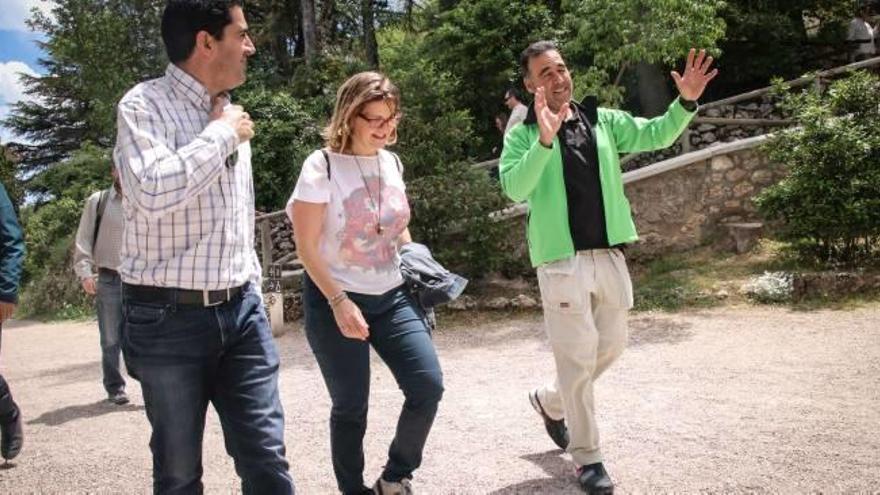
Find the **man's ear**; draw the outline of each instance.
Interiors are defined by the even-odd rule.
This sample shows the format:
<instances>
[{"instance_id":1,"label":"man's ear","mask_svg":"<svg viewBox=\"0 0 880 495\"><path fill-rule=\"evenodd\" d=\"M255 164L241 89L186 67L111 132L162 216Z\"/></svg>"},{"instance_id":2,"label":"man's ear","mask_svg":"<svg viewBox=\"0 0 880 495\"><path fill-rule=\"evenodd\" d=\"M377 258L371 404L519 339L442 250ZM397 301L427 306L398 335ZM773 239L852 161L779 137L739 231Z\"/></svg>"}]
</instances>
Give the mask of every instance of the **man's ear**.
<instances>
[{"instance_id":1,"label":"man's ear","mask_svg":"<svg viewBox=\"0 0 880 495\"><path fill-rule=\"evenodd\" d=\"M523 83L525 87L530 94L534 94L536 90L536 89L529 76L525 76L523 79Z\"/></svg>"},{"instance_id":2,"label":"man's ear","mask_svg":"<svg viewBox=\"0 0 880 495\"><path fill-rule=\"evenodd\" d=\"M198 52L200 51L205 52L209 52L213 50L214 46L214 39L208 32L204 31L199 31L196 36L196 40L195 44L194 51Z\"/></svg>"}]
</instances>

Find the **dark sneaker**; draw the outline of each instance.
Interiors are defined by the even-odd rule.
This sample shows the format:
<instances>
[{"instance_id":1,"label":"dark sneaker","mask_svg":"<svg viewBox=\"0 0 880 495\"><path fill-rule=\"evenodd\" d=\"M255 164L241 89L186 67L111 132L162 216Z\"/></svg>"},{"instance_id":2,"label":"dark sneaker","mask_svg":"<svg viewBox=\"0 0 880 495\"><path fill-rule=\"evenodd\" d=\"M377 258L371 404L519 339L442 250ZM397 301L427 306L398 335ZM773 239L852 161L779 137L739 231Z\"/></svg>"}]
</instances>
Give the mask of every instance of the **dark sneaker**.
<instances>
[{"instance_id":1,"label":"dark sneaker","mask_svg":"<svg viewBox=\"0 0 880 495\"><path fill-rule=\"evenodd\" d=\"M373 488L373 492L377 495L413 495L413 491L411 482L408 478L404 478L397 482L386 481L380 477L376 482Z\"/></svg>"},{"instance_id":2,"label":"dark sneaker","mask_svg":"<svg viewBox=\"0 0 880 495\"><path fill-rule=\"evenodd\" d=\"M129 403L129 399L127 395L124 390L120 390L109 394L107 400L112 403L118 405L124 405Z\"/></svg>"},{"instance_id":3,"label":"dark sneaker","mask_svg":"<svg viewBox=\"0 0 880 495\"><path fill-rule=\"evenodd\" d=\"M23 443L23 429L20 411L16 406L14 418L8 422L0 423L0 454L4 459L9 460L13 459L20 453Z\"/></svg>"},{"instance_id":4,"label":"dark sneaker","mask_svg":"<svg viewBox=\"0 0 880 495\"><path fill-rule=\"evenodd\" d=\"M577 477L580 487L587 493L591 495L613 495L614 490L614 486L602 463L596 463L594 464L582 466L577 469Z\"/></svg>"},{"instance_id":5,"label":"dark sneaker","mask_svg":"<svg viewBox=\"0 0 880 495\"><path fill-rule=\"evenodd\" d=\"M560 448L565 450L569 443L569 434L564 419L554 420L547 415L538 398L538 390L536 389L529 392L529 399L532 406L535 410L542 418L544 422L546 430L552 441Z\"/></svg>"}]
</instances>

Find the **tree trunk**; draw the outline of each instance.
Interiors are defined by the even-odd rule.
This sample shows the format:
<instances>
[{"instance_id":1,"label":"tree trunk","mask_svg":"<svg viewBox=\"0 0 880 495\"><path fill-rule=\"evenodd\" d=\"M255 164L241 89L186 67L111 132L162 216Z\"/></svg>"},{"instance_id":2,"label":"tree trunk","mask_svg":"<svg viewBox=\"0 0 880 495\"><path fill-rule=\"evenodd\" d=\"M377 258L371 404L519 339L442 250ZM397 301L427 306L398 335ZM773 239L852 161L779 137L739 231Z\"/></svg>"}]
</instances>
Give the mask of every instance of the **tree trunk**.
<instances>
[{"instance_id":1,"label":"tree trunk","mask_svg":"<svg viewBox=\"0 0 880 495\"><path fill-rule=\"evenodd\" d=\"M379 63L378 47L375 33L374 18L374 0L362 0L362 17L363 27L364 47L367 61L370 66L374 68L379 68Z\"/></svg>"},{"instance_id":2,"label":"tree trunk","mask_svg":"<svg viewBox=\"0 0 880 495\"><path fill-rule=\"evenodd\" d=\"M408 29L412 29L412 15L414 4L414 0L405 0L404 2L405 20L405 24Z\"/></svg>"},{"instance_id":3,"label":"tree trunk","mask_svg":"<svg viewBox=\"0 0 880 495\"><path fill-rule=\"evenodd\" d=\"M331 44L335 37L336 11L336 4L335 0L322 0L320 4L321 5L318 26L318 42L321 47L325 47Z\"/></svg>"},{"instance_id":4,"label":"tree trunk","mask_svg":"<svg viewBox=\"0 0 880 495\"><path fill-rule=\"evenodd\" d=\"M316 24L315 5L314 0L300 0L302 29L303 37L305 61L309 64L313 63L318 53L316 30Z\"/></svg>"}]
</instances>

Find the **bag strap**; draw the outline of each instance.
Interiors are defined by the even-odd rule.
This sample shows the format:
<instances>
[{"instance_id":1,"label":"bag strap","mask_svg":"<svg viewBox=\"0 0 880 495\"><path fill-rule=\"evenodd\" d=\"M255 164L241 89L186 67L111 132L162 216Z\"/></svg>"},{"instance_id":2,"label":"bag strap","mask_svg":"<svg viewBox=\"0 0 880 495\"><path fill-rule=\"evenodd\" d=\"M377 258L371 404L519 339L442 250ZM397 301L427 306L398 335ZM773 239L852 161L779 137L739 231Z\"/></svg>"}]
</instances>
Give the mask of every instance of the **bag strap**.
<instances>
[{"instance_id":1,"label":"bag strap","mask_svg":"<svg viewBox=\"0 0 880 495\"><path fill-rule=\"evenodd\" d=\"M327 165L327 177L329 181L332 177L331 169L329 155L326 149L322 148L321 152ZM398 171L402 176L403 173L403 167L399 157L396 153L389 152L393 157L396 163Z\"/></svg>"},{"instance_id":2,"label":"bag strap","mask_svg":"<svg viewBox=\"0 0 880 495\"><path fill-rule=\"evenodd\" d=\"M401 175L402 177L403 173L403 167L400 160L399 156L395 153L394 152L390 152L393 157L394 157L397 167L398 171Z\"/></svg>"},{"instance_id":3,"label":"bag strap","mask_svg":"<svg viewBox=\"0 0 880 495\"><path fill-rule=\"evenodd\" d=\"M102 220L106 208L110 193L110 188L101 191L96 209L96 215L92 243L92 256L94 253Z\"/></svg>"},{"instance_id":4,"label":"bag strap","mask_svg":"<svg viewBox=\"0 0 880 495\"><path fill-rule=\"evenodd\" d=\"M324 158L327 165L327 175L328 181L332 178L331 175L331 169L330 164L329 155L326 149L323 148L320 150L323 155Z\"/></svg>"}]
</instances>

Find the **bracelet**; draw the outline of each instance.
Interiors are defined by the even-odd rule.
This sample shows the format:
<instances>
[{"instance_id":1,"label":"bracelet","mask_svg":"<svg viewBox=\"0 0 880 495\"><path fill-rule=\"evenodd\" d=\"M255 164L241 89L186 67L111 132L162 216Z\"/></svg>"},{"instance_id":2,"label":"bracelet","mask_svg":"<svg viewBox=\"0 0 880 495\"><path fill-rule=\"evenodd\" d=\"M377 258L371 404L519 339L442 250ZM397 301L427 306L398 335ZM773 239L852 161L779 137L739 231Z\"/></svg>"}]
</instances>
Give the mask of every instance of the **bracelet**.
<instances>
[{"instance_id":1,"label":"bracelet","mask_svg":"<svg viewBox=\"0 0 880 495\"><path fill-rule=\"evenodd\" d=\"M340 291L339 293L331 297L328 301L331 308L334 308L342 302L348 299L348 295L344 291Z\"/></svg>"}]
</instances>

